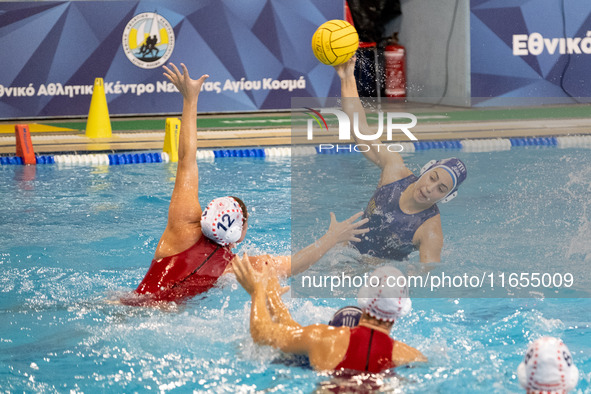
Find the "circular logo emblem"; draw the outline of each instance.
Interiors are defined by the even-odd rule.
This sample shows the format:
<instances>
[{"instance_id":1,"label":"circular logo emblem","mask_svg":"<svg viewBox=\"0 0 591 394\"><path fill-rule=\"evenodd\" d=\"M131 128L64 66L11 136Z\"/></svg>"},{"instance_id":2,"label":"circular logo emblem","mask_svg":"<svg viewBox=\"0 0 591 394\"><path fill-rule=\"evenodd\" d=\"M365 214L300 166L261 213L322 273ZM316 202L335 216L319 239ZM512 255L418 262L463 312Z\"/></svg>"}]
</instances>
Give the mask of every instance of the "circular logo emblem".
<instances>
[{"instance_id":1,"label":"circular logo emblem","mask_svg":"<svg viewBox=\"0 0 591 394\"><path fill-rule=\"evenodd\" d=\"M124 30L122 41L124 51L128 59L137 66L146 69L150 69L158 67L165 63L170 57L173 51L175 38L173 29L170 23L163 17L156 13L149 12L136 15L129 21Z\"/></svg>"}]
</instances>

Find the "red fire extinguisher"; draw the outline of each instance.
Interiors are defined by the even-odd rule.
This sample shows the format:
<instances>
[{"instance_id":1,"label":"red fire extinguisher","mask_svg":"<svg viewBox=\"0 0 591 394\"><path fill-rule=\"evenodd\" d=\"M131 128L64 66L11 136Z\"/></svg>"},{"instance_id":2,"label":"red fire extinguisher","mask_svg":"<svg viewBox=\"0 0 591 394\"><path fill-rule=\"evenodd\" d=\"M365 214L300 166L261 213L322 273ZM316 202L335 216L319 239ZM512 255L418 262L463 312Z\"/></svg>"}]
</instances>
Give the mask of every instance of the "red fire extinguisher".
<instances>
[{"instance_id":1,"label":"red fire extinguisher","mask_svg":"<svg viewBox=\"0 0 591 394\"><path fill-rule=\"evenodd\" d=\"M384 53L385 59L385 93L387 97L406 97L406 86L405 63L405 48L397 43L386 45Z\"/></svg>"}]
</instances>

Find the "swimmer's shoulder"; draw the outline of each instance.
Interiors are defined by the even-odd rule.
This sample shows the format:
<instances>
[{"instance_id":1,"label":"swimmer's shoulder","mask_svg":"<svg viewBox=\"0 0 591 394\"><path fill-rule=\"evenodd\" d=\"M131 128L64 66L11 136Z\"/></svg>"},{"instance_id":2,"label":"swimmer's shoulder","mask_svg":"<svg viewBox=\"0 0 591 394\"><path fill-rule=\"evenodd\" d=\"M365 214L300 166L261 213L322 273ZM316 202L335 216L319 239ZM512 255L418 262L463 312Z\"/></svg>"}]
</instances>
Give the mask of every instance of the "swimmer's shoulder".
<instances>
[{"instance_id":1,"label":"swimmer's shoulder","mask_svg":"<svg viewBox=\"0 0 591 394\"><path fill-rule=\"evenodd\" d=\"M422 241L425 241L430 239L434 241L439 239L443 240L442 226L441 222L441 218L439 213L436 214L428 219L418 227L413 238L413 243L418 244Z\"/></svg>"},{"instance_id":2,"label":"swimmer's shoulder","mask_svg":"<svg viewBox=\"0 0 591 394\"><path fill-rule=\"evenodd\" d=\"M200 223L194 223L190 224L178 224L174 225L168 224L163 233L156 248L154 255L154 260L160 260L164 258L176 255L190 248L198 242L203 236L203 234Z\"/></svg>"},{"instance_id":3,"label":"swimmer's shoulder","mask_svg":"<svg viewBox=\"0 0 591 394\"><path fill-rule=\"evenodd\" d=\"M392 360L397 366L404 365L415 362L429 362L426 356L422 354L419 350L404 343L396 340L394 340L392 355Z\"/></svg>"},{"instance_id":4,"label":"swimmer's shoulder","mask_svg":"<svg viewBox=\"0 0 591 394\"><path fill-rule=\"evenodd\" d=\"M308 343L310 362L316 369L325 370L333 370L344 358L348 348L351 335L351 331L349 327L344 326L340 327L335 327L324 324L315 324L304 328L304 335L307 339Z\"/></svg>"},{"instance_id":5,"label":"swimmer's shoulder","mask_svg":"<svg viewBox=\"0 0 591 394\"><path fill-rule=\"evenodd\" d=\"M402 165L398 165L392 164L387 165L383 168L378 185L380 187L399 181L410 176L415 174L410 170L402 163Z\"/></svg>"}]
</instances>

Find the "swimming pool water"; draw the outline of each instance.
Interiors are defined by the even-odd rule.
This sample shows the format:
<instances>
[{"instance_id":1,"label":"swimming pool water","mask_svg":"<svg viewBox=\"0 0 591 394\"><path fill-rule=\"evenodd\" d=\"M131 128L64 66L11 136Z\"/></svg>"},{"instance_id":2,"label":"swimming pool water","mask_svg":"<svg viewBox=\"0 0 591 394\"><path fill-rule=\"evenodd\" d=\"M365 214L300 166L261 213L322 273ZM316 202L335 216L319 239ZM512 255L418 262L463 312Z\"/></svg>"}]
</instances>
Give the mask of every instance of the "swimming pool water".
<instances>
[{"instance_id":1,"label":"swimming pool water","mask_svg":"<svg viewBox=\"0 0 591 394\"><path fill-rule=\"evenodd\" d=\"M180 306L161 309L128 307L105 302L134 289L145 274L164 226L176 165L165 163L108 167L0 166L0 390L53 392L156 391L238 392L269 391L307 393L337 385L350 384L286 359L273 349L254 346L248 332L249 306L247 295L232 277L224 277L213 290ZM443 263L458 270L493 263L515 268L535 258L553 269L571 268L581 280L590 280L586 264L591 263L589 198L591 173L591 158L587 150L522 148L508 152L470 153L436 151L409 155L404 159L415 172L429 159L457 155L467 162L469 175L457 198L441 208L445 242ZM528 342L542 335L560 336L570 348L581 374L577 392L591 392L591 338L590 319L591 303L585 290L577 289L571 298L414 298L412 313L396 323L392 335L426 353L430 363L396 370L396 374L371 383L381 391L495 393L521 392L515 373ZM301 247L324 233L328 226L328 212L333 210L339 221L364 208L377 182L378 171L359 155L272 159L233 158L199 162L201 203L224 194L243 196L252 213L247 240L239 252L284 254ZM353 301L339 298L311 299L284 296L296 320L306 324L327 321L335 310ZM336 249L311 269L318 271L349 263L354 271L366 269L357 262L342 261L342 249ZM307 192L300 193L302 179Z\"/></svg>"}]
</instances>

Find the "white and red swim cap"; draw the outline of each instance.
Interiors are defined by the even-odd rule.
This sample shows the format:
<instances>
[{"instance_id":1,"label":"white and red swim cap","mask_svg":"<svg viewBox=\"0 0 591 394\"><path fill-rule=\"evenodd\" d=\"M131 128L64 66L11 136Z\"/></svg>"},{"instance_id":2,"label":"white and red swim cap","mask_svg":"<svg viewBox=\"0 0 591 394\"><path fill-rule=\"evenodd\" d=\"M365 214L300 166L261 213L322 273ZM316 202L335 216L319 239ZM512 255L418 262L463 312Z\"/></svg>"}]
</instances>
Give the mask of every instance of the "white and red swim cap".
<instances>
[{"instance_id":1,"label":"white and red swim cap","mask_svg":"<svg viewBox=\"0 0 591 394\"><path fill-rule=\"evenodd\" d=\"M379 320L392 322L410 312L412 305L405 277L400 270L392 266L383 266L373 271L369 276L367 285L361 288L358 293L358 304L362 311Z\"/></svg>"},{"instance_id":2,"label":"white and red swim cap","mask_svg":"<svg viewBox=\"0 0 591 394\"><path fill-rule=\"evenodd\" d=\"M237 242L240 238L242 233L244 218L242 210L237 201L231 197L221 197L213 200L209 203L206 209L202 211L201 224L203 234L208 238L222 246Z\"/></svg>"},{"instance_id":3,"label":"white and red swim cap","mask_svg":"<svg viewBox=\"0 0 591 394\"><path fill-rule=\"evenodd\" d=\"M549 394L566 393L576 387L579 376L579 372L573 361L572 355L567 347L560 339L552 337L541 337L529 345L523 362L521 362L518 368L517 373L521 386L526 389L530 393L540 393Z\"/></svg>"}]
</instances>

